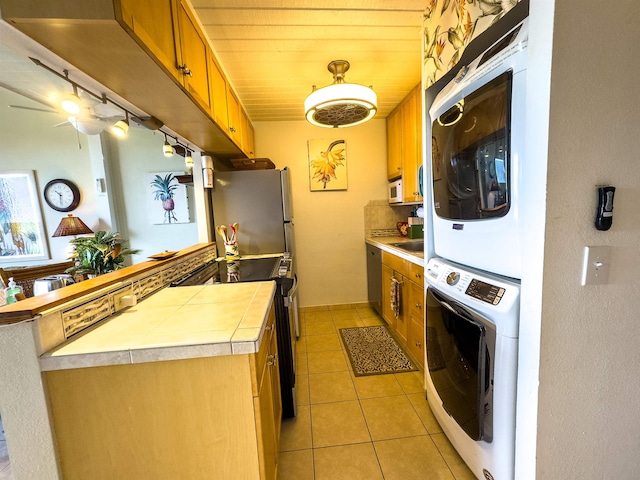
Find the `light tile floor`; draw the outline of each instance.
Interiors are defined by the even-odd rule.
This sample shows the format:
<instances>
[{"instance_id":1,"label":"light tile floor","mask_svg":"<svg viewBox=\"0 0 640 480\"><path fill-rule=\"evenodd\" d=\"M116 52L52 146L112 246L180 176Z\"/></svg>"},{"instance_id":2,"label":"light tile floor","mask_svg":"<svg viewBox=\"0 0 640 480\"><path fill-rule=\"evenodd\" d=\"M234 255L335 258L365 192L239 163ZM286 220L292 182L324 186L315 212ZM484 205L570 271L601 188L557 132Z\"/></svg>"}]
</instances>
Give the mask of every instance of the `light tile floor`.
<instances>
[{"instance_id":1,"label":"light tile floor","mask_svg":"<svg viewBox=\"0 0 640 480\"><path fill-rule=\"evenodd\" d=\"M2 424L2 420L0 416L0 480L13 480L13 477L10 464L4 431Z\"/></svg>"},{"instance_id":2,"label":"light tile floor","mask_svg":"<svg viewBox=\"0 0 640 480\"><path fill-rule=\"evenodd\" d=\"M298 414L295 419L283 419L279 461L279 480L416 480L425 479L470 480L475 478L446 438L431 411L424 396L422 374L418 372L361 377L354 376L338 332L339 328L379 325L384 322L371 308L345 306L338 309L320 308L307 311L301 315L301 335L297 343L297 392Z\"/></svg>"}]
</instances>

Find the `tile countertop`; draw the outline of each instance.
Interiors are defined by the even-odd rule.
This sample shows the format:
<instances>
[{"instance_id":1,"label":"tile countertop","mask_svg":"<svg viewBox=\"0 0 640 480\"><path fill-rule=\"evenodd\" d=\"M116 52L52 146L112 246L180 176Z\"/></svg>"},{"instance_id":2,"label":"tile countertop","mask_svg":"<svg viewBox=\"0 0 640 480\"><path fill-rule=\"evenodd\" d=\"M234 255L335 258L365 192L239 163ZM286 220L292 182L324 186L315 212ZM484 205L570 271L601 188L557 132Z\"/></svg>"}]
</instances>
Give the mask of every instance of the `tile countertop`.
<instances>
[{"instance_id":1,"label":"tile countertop","mask_svg":"<svg viewBox=\"0 0 640 480\"><path fill-rule=\"evenodd\" d=\"M41 370L45 371L170 360L225 355L254 353L258 351L265 329L276 286L274 281L167 288L163 289L136 305L102 322L71 338L64 343L40 357Z\"/></svg>"},{"instance_id":2,"label":"tile countertop","mask_svg":"<svg viewBox=\"0 0 640 480\"><path fill-rule=\"evenodd\" d=\"M415 252L402 249L393 246L390 244L399 243L404 243L423 242L423 239L411 239L407 237L397 236L391 236L387 237L365 237L365 243L375 246L383 250L398 256L420 266L424 266L424 251Z\"/></svg>"}]
</instances>

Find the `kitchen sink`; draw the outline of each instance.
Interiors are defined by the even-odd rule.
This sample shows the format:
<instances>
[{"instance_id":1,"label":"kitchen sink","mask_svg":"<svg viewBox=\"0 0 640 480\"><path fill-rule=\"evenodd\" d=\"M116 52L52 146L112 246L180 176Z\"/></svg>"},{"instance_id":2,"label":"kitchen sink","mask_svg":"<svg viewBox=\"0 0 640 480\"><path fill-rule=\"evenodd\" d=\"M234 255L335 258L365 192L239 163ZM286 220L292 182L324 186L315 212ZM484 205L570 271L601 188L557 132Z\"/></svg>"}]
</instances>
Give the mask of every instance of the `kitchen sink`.
<instances>
[{"instance_id":1,"label":"kitchen sink","mask_svg":"<svg viewBox=\"0 0 640 480\"><path fill-rule=\"evenodd\" d=\"M408 251L415 252L422 252L424 249L424 240L419 240L421 241L410 242L398 243L393 243L389 245L391 246Z\"/></svg>"}]
</instances>

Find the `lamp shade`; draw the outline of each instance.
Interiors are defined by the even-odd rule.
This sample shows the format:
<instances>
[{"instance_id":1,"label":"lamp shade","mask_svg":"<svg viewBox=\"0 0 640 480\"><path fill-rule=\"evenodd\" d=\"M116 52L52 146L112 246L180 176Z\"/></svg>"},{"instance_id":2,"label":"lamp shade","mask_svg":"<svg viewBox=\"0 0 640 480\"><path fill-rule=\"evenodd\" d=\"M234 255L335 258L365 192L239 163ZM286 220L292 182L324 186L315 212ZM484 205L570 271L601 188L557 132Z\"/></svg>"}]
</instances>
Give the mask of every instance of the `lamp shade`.
<instances>
[{"instance_id":1,"label":"lamp shade","mask_svg":"<svg viewBox=\"0 0 640 480\"><path fill-rule=\"evenodd\" d=\"M344 82L344 76L349 67L349 62L342 60L335 60L328 65L328 70L334 75L334 83L319 89L314 88L312 92L306 99L304 103L305 115L307 121L316 126L332 128L338 128L358 125L367 121L374 117L377 111L377 95L371 88L363 85Z\"/></svg>"},{"instance_id":2,"label":"lamp shade","mask_svg":"<svg viewBox=\"0 0 640 480\"><path fill-rule=\"evenodd\" d=\"M70 213L67 217L63 218L52 236L52 237L69 236L74 236L82 234L94 233L80 218L71 215Z\"/></svg>"}]
</instances>

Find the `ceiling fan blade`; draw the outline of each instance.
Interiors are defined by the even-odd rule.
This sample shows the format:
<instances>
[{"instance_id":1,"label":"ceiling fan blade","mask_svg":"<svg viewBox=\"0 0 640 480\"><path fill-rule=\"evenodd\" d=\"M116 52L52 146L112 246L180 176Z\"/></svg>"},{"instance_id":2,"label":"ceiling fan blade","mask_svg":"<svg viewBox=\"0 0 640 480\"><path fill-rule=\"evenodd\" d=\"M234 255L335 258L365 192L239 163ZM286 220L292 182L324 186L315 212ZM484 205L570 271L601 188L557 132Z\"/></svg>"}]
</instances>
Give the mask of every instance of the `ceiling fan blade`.
<instances>
[{"instance_id":1,"label":"ceiling fan blade","mask_svg":"<svg viewBox=\"0 0 640 480\"><path fill-rule=\"evenodd\" d=\"M17 105L9 105L10 108L22 109L27 110L43 112L48 113L59 113L58 111L47 109L32 107Z\"/></svg>"},{"instance_id":2,"label":"ceiling fan blade","mask_svg":"<svg viewBox=\"0 0 640 480\"><path fill-rule=\"evenodd\" d=\"M53 125L54 128L57 127L63 126L72 125L70 121L69 123L68 119L67 121L63 122Z\"/></svg>"}]
</instances>

